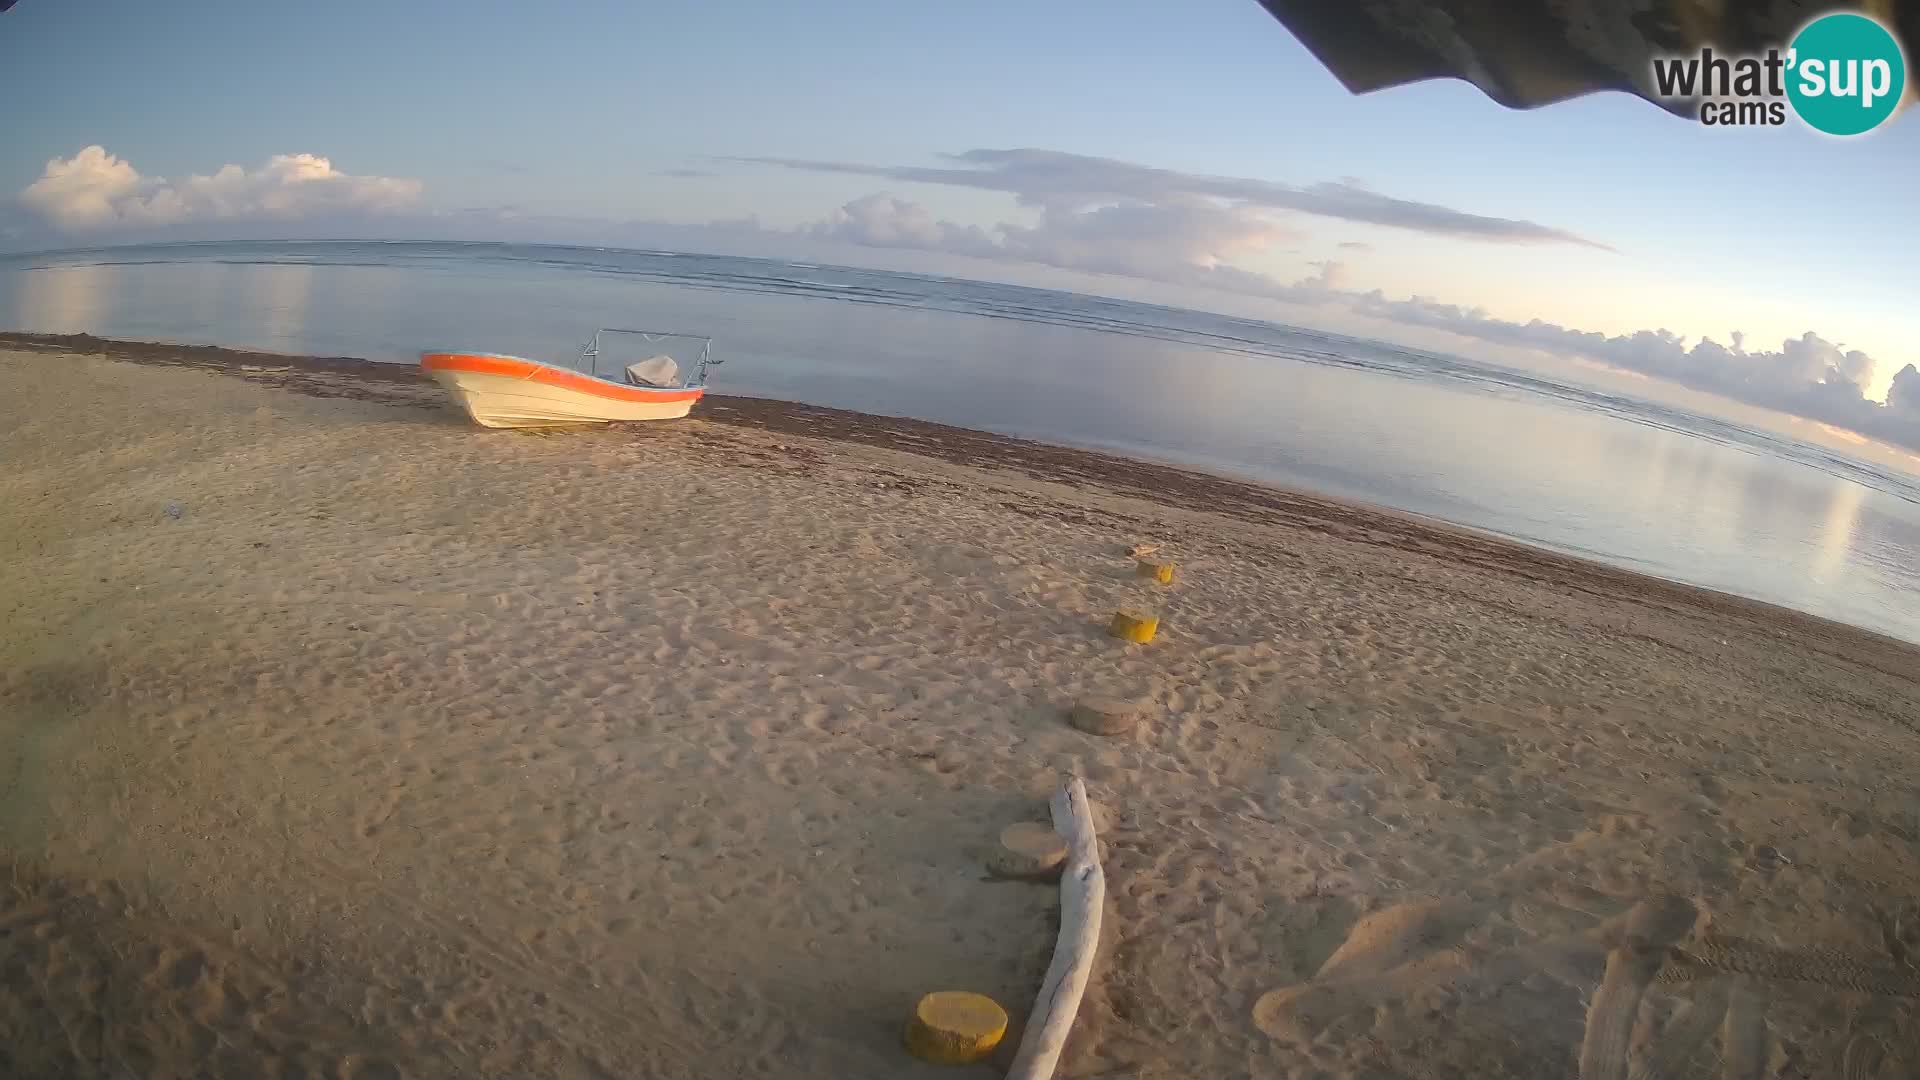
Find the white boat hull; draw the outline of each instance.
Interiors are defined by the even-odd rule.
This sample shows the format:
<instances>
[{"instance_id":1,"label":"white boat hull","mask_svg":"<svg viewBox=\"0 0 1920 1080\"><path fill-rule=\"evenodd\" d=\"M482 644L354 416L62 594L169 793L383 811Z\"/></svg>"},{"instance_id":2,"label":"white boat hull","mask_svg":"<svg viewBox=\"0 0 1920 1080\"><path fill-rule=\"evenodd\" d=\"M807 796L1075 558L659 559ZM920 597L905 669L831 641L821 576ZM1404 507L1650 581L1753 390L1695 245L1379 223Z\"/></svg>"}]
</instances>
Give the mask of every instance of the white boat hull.
<instances>
[{"instance_id":1,"label":"white boat hull","mask_svg":"<svg viewBox=\"0 0 1920 1080\"><path fill-rule=\"evenodd\" d=\"M705 392L701 387L653 388L620 384L543 363L499 355L466 353L423 353L422 366L445 387L476 423L492 428L548 427L580 424L675 419L685 417Z\"/></svg>"}]
</instances>

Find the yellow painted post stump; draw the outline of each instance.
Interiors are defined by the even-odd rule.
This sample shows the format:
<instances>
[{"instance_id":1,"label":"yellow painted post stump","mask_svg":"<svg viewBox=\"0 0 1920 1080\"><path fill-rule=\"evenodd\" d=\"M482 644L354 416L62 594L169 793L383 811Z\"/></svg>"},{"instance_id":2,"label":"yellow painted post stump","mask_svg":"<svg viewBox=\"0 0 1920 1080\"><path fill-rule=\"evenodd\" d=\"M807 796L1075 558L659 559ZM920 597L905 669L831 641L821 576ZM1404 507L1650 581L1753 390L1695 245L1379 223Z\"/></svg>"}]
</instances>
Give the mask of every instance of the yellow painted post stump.
<instances>
[{"instance_id":1,"label":"yellow painted post stump","mask_svg":"<svg viewBox=\"0 0 1920 1080\"><path fill-rule=\"evenodd\" d=\"M1008 1018L1003 1009L989 997L969 992L943 991L927 994L921 998L906 1029L905 1040L907 1049L917 1057L938 1064L966 1064L979 1061L991 1054L1005 1034Z\"/></svg>"},{"instance_id":2,"label":"yellow painted post stump","mask_svg":"<svg viewBox=\"0 0 1920 1080\"><path fill-rule=\"evenodd\" d=\"M1111 636L1134 643L1146 643L1152 640L1157 630L1158 616L1141 612L1123 610L1115 613L1109 625L1108 631Z\"/></svg>"},{"instance_id":3,"label":"yellow painted post stump","mask_svg":"<svg viewBox=\"0 0 1920 1080\"><path fill-rule=\"evenodd\" d=\"M1170 584L1174 580L1175 564L1169 561L1143 560L1137 561L1137 571L1139 576L1151 579L1160 584Z\"/></svg>"}]
</instances>

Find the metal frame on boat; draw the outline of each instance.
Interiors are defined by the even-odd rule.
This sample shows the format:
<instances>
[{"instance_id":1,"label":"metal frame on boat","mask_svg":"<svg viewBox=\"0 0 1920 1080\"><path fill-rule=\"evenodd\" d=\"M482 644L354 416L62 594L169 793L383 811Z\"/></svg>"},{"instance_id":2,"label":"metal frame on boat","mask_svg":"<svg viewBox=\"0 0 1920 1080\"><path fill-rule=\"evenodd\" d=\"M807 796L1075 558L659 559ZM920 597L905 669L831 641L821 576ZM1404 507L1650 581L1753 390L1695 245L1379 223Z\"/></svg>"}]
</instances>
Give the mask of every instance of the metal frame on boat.
<instances>
[{"instance_id":1,"label":"metal frame on boat","mask_svg":"<svg viewBox=\"0 0 1920 1080\"><path fill-rule=\"evenodd\" d=\"M504 354L467 351L422 352L421 366L446 388L478 424L496 428L547 427L591 423L684 418L705 392L708 368L725 362L711 359L711 337L672 332L621 328L600 328L579 353L583 370ZM694 374L677 385L658 385L613 379L600 374L602 336L612 334L635 335L650 343L671 339L700 343Z\"/></svg>"}]
</instances>

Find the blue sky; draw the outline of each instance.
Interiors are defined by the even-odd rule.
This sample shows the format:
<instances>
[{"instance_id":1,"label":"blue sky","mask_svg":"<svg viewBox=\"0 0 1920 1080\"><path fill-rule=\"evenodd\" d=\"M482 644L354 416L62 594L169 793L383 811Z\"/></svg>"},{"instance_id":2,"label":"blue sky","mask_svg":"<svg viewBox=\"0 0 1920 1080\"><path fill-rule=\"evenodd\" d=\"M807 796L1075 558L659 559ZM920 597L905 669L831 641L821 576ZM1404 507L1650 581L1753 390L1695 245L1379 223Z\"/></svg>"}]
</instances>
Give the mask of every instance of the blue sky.
<instances>
[{"instance_id":1,"label":"blue sky","mask_svg":"<svg viewBox=\"0 0 1920 1080\"><path fill-rule=\"evenodd\" d=\"M459 229L584 239L602 222L677 222L694 243L708 222L753 217L753 226L713 230L714 246L786 252L810 242L885 266L911 252L972 273L1087 287L1083 270L1119 271L1187 303L1224 280L1215 263L1283 285L1303 281L1400 302L1417 295L1519 324L1533 319L1614 336L1663 327L1690 338L1744 331L1751 350L1807 333L1873 358L1861 390L1878 401L1901 366L1920 360L1920 306L1912 303L1920 126L1910 113L1866 137L1838 141L1800 128L1709 129L1624 95L1597 95L1525 113L1500 108L1468 85L1444 80L1353 97L1252 0L845 3L260 3L25 0L0 19L0 99L12 103L0 152L0 195L27 193L50 163L97 145L116 160L115 190L149 200L162 184L187 198L52 217L47 196L5 210L8 246L70 246L166 232L197 236L265 216L280 235L307 235L363 211L354 233L414 234ZM1111 175L1098 161L1301 188L1350 181L1360 191L1591 240L1510 242L1262 206L1220 216L1174 180L1152 216L1048 214L1017 178L1001 191L900 179L893 169L956 166L940 155L1016 147L1052 152L1087 176ZM281 181L319 166L270 159L300 153L327 159L330 200L303 209ZM1223 308L1313 299L1254 283ZM186 183L231 163L243 170L202 189ZM872 167L868 173L797 168L791 162ZM1432 317L1375 303L1373 315Z\"/></svg>"}]
</instances>

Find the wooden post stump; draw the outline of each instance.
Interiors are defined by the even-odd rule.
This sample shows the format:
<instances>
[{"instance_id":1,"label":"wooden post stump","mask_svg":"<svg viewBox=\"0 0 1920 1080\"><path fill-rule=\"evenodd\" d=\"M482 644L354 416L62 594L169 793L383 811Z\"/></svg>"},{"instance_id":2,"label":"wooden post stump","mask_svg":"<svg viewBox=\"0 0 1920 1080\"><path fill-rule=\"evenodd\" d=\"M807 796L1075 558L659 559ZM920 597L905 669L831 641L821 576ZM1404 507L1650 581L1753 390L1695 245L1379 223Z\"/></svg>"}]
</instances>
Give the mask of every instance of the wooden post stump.
<instances>
[{"instance_id":1,"label":"wooden post stump","mask_svg":"<svg viewBox=\"0 0 1920 1080\"><path fill-rule=\"evenodd\" d=\"M988 860L988 871L998 877L1025 879L1043 878L1057 875L1068 854L1066 842L1051 825L1039 822L1020 822L1008 826L1001 832L998 847Z\"/></svg>"},{"instance_id":2,"label":"wooden post stump","mask_svg":"<svg viewBox=\"0 0 1920 1080\"><path fill-rule=\"evenodd\" d=\"M1159 561L1142 559L1137 562L1137 570L1138 576L1150 579L1161 584L1170 584L1174 580L1175 570L1175 564L1169 561Z\"/></svg>"},{"instance_id":3,"label":"wooden post stump","mask_svg":"<svg viewBox=\"0 0 1920 1080\"><path fill-rule=\"evenodd\" d=\"M1070 712L1070 721L1075 728L1087 733L1102 736L1116 736L1132 731L1137 723L1140 710L1135 703L1108 697L1085 697L1077 701Z\"/></svg>"},{"instance_id":4,"label":"wooden post stump","mask_svg":"<svg viewBox=\"0 0 1920 1080\"><path fill-rule=\"evenodd\" d=\"M1158 616L1138 611L1122 610L1114 614L1108 628L1109 635L1129 642L1145 644L1151 641L1157 632Z\"/></svg>"}]
</instances>

